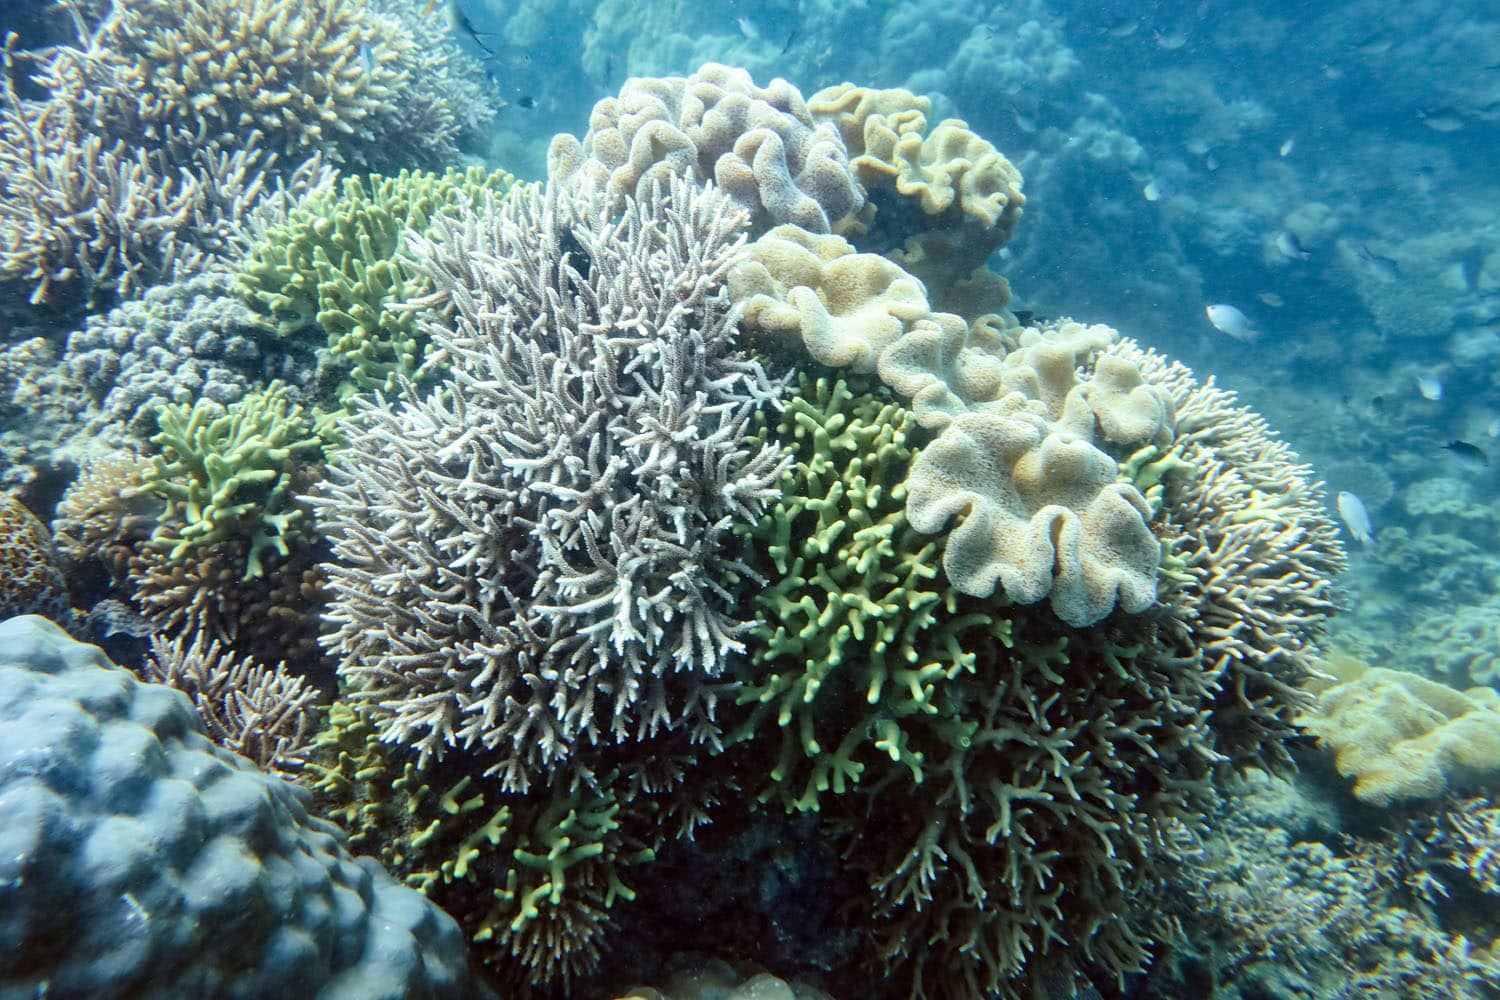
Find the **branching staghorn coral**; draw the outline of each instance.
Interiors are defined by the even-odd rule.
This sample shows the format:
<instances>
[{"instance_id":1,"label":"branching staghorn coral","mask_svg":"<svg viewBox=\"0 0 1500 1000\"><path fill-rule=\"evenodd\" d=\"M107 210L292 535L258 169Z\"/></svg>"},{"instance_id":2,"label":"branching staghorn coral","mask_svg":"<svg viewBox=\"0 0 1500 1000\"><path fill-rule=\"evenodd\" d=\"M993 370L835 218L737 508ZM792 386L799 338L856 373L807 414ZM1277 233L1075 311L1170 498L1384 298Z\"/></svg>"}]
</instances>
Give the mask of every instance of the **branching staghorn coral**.
<instances>
[{"instance_id":1,"label":"branching staghorn coral","mask_svg":"<svg viewBox=\"0 0 1500 1000\"><path fill-rule=\"evenodd\" d=\"M46 302L55 285L79 285L87 298L114 289L127 293L223 250L236 223L266 188L266 171L275 161L258 146L258 135L249 132L233 151L209 144L175 158L155 149L134 146L102 129L67 94L44 101L23 100L14 89L15 35L6 37L0 83L0 280L20 280L31 286L31 302Z\"/></svg>"},{"instance_id":2,"label":"branching staghorn coral","mask_svg":"<svg viewBox=\"0 0 1500 1000\"><path fill-rule=\"evenodd\" d=\"M421 49L404 19L373 10L362 0L190 0L112 0L108 4L63 0L58 9L74 22L75 41L37 53L17 53L15 35L6 38L0 116L0 280L24 281L36 303L50 299L56 286L76 284L90 301L102 292L129 292L219 252L275 174L288 177L317 157L363 166L439 164L453 159L458 135L478 132L494 113L478 99L479 67L423 26ZM34 65L30 81L49 95L43 100L20 99L15 90L16 61L24 57Z\"/></svg>"},{"instance_id":3,"label":"branching staghorn coral","mask_svg":"<svg viewBox=\"0 0 1500 1000\"><path fill-rule=\"evenodd\" d=\"M92 25L78 0L63 5L79 23L79 42L51 52L42 81L56 93L66 93L114 136L140 136L151 147L174 152L201 145L235 146L254 130L263 134L266 149L299 161L318 150L338 161L366 167L415 159L435 163L453 158L459 122L451 100L416 80L421 69L433 67L400 19L373 11L364 0L113 0Z\"/></svg>"},{"instance_id":4,"label":"branching staghorn coral","mask_svg":"<svg viewBox=\"0 0 1500 1000\"><path fill-rule=\"evenodd\" d=\"M1272 767L1288 761L1283 743L1295 733L1293 718L1312 698L1300 685L1316 671L1314 660L1335 607L1333 581L1347 564L1337 525L1329 518L1320 483L1263 419L1209 379L1200 384L1187 367L1126 341L1113 350L1137 367L1148 383L1169 394L1177 422L1171 446L1146 445L1123 464L1123 473L1155 500L1153 527L1164 546L1158 601L1168 614L1159 641L1199 660L1218 688L1213 706L1215 747L1231 761Z\"/></svg>"},{"instance_id":5,"label":"branching staghorn coral","mask_svg":"<svg viewBox=\"0 0 1500 1000\"><path fill-rule=\"evenodd\" d=\"M710 683L749 627L735 613L734 581L751 574L732 552L732 528L757 518L773 495L784 464L777 449L751 439L752 414L775 400L780 387L735 349L732 311L723 284L746 221L723 195L671 176L643 199L627 198L617 212L598 190L571 184L516 189L503 201L490 193L458 219L440 218L430 239L412 239L414 258L454 310L451 328L430 320L426 329L451 366L452 379L424 396L408 385L393 405L368 405L343 425L347 440L316 499L333 547L329 643L355 698L375 708L382 739L419 747L424 761L451 746L496 752L489 770L515 791L568 766L579 746L640 740L680 726L702 742L717 739Z\"/></svg>"},{"instance_id":6,"label":"branching staghorn coral","mask_svg":"<svg viewBox=\"0 0 1500 1000\"><path fill-rule=\"evenodd\" d=\"M235 277L236 290L283 339L310 330L321 333L327 347L317 353L329 365L319 382L343 375L337 394L344 398L359 390L395 391L398 377L416 378L426 358L426 340L418 331L417 311L403 306L432 292L432 284L402 257L408 232L426 232L435 213L457 211L460 204L484 190L503 191L516 181L508 173L474 168L436 173L404 170L394 177L344 178L339 190L319 189L267 224L257 225Z\"/></svg>"},{"instance_id":7,"label":"branching staghorn coral","mask_svg":"<svg viewBox=\"0 0 1500 1000\"><path fill-rule=\"evenodd\" d=\"M343 826L356 849L378 855L391 872L441 905L460 922L474 942L474 953L498 979L519 992L535 986L561 985L594 966L608 942L616 905L633 900L632 870L652 860L663 828L658 818L661 801L614 769L602 777L599 789L552 790L538 785L526 794L500 793L491 781L463 773L463 767L419 768L414 751L380 742L368 710L336 700L300 781L313 789L320 808Z\"/></svg>"},{"instance_id":8,"label":"branching staghorn coral","mask_svg":"<svg viewBox=\"0 0 1500 1000\"><path fill-rule=\"evenodd\" d=\"M264 768L291 776L307 764L317 723L316 690L281 664L268 668L248 658L237 657L216 640L206 640L201 633L183 634L170 641L163 635L153 636L144 671L148 678L181 690L191 698L210 738L223 747L247 758Z\"/></svg>"}]
</instances>

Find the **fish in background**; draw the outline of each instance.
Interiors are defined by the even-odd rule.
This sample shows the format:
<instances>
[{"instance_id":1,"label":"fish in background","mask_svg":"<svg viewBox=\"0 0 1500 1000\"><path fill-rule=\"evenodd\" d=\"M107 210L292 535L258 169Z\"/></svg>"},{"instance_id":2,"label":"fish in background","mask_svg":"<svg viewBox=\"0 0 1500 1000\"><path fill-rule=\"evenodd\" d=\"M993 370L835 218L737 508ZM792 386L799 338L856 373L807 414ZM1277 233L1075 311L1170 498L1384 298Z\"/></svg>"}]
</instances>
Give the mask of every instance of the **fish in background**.
<instances>
[{"instance_id":1,"label":"fish in background","mask_svg":"<svg viewBox=\"0 0 1500 1000\"><path fill-rule=\"evenodd\" d=\"M1243 343L1252 344L1259 340L1260 334L1245 314L1233 305L1219 303L1207 306L1205 311L1208 319L1215 328L1235 340Z\"/></svg>"},{"instance_id":2,"label":"fish in background","mask_svg":"<svg viewBox=\"0 0 1500 1000\"><path fill-rule=\"evenodd\" d=\"M1362 243L1354 246L1354 253L1376 279L1386 283L1393 283L1399 280L1399 269L1397 263L1393 259L1376 254L1366 245Z\"/></svg>"},{"instance_id":3,"label":"fish in background","mask_svg":"<svg viewBox=\"0 0 1500 1000\"><path fill-rule=\"evenodd\" d=\"M1337 494L1337 507L1339 514L1351 536L1362 545L1372 545L1375 540L1371 521L1367 508L1361 499L1352 492L1342 491Z\"/></svg>"},{"instance_id":4,"label":"fish in background","mask_svg":"<svg viewBox=\"0 0 1500 1000\"><path fill-rule=\"evenodd\" d=\"M1279 148L1279 157L1284 158L1289 157L1295 146L1295 136L1286 139Z\"/></svg>"},{"instance_id":5,"label":"fish in background","mask_svg":"<svg viewBox=\"0 0 1500 1000\"><path fill-rule=\"evenodd\" d=\"M1430 375L1419 375L1414 377L1414 381L1419 394L1428 401L1440 401L1444 395L1444 385L1437 377Z\"/></svg>"},{"instance_id":6,"label":"fish in background","mask_svg":"<svg viewBox=\"0 0 1500 1000\"><path fill-rule=\"evenodd\" d=\"M1295 233L1284 230L1277 235L1275 242L1277 250L1285 257L1290 260L1306 260L1312 257L1312 253L1303 247Z\"/></svg>"},{"instance_id":7,"label":"fish in background","mask_svg":"<svg viewBox=\"0 0 1500 1000\"><path fill-rule=\"evenodd\" d=\"M1481 472L1489 467L1489 456L1485 450L1469 441L1458 439L1452 439L1442 446L1462 467L1471 472Z\"/></svg>"}]
</instances>

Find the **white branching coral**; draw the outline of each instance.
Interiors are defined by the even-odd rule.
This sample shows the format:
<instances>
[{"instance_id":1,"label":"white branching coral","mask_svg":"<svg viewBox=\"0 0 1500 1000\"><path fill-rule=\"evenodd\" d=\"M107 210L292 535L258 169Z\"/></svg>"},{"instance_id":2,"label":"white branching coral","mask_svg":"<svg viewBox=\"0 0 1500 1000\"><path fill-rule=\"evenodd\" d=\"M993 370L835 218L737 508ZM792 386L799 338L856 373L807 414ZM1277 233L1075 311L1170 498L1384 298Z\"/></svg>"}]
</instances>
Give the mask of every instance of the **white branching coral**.
<instances>
[{"instance_id":1,"label":"white branching coral","mask_svg":"<svg viewBox=\"0 0 1500 1000\"><path fill-rule=\"evenodd\" d=\"M746 216L717 191L670 178L616 212L597 189L567 182L486 199L458 218L438 220L431 238L412 240L414 260L439 290L428 305L453 321L428 323L428 334L451 367L451 380L424 396L408 385L394 404L370 404L345 425L346 441L316 501L333 545L329 642L356 697L374 708L382 739L417 746L425 758L453 745L496 752L489 771L518 791L543 774L590 777L576 750L683 730L698 740L716 740L712 683L746 631L729 588L754 574L737 559L733 527L755 521L775 494L784 463L778 448L752 439L751 416L777 399L782 387L737 349L724 276L742 242Z\"/></svg>"}]
</instances>

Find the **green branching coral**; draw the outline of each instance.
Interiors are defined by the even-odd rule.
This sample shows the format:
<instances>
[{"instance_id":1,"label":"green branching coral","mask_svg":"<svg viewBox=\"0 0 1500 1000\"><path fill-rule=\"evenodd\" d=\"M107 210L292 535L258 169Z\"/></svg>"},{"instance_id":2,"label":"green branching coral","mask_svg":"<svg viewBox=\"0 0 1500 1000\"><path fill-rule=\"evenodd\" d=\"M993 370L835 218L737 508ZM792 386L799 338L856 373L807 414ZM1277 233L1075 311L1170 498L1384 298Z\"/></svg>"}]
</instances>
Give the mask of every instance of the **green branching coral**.
<instances>
[{"instance_id":1,"label":"green branching coral","mask_svg":"<svg viewBox=\"0 0 1500 1000\"><path fill-rule=\"evenodd\" d=\"M937 701L939 688L973 667L974 658L961 641L965 632L988 625L987 616L966 610L977 602L963 599L939 577L939 542L912 529L905 517L905 482L918 430L913 413L895 402L847 382L801 377L799 392L790 399L774 434L794 457L782 483L782 498L748 534L770 584L756 599L758 641L753 644L753 672L737 699L749 712L735 736L741 741L764 736L772 724L780 730L779 748L761 801L776 797L789 809L816 810L822 792L841 794L859 782L873 751L906 767L914 783L923 781L924 752L912 740L909 721L919 716L929 737L935 726L945 741L963 743L972 727L941 715Z\"/></svg>"},{"instance_id":2,"label":"green branching coral","mask_svg":"<svg viewBox=\"0 0 1500 1000\"><path fill-rule=\"evenodd\" d=\"M284 337L319 328L326 336L327 361L343 380L336 391L341 402L357 391L393 391L398 377L417 376L426 358L426 342L410 304L433 291L431 283L402 258L407 232L426 233L436 214L454 211L467 199L486 191L505 191L515 182L511 174L474 167L443 172L403 171L395 176L346 177L338 193L308 199L256 239L236 279L241 293Z\"/></svg>"},{"instance_id":3,"label":"green branching coral","mask_svg":"<svg viewBox=\"0 0 1500 1000\"><path fill-rule=\"evenodd\" d=\"M414 754L381 742L367 714L346 701L331 705L328 724L316 740L314 758L304 775L323 812L347 830L352 846L376 854L395 875L425 893L459 921L476 945L476 954L503 981L517 988L560 983L588 970L598 961L616 903L635 899L622 873L653 859L655 851L647 842L657 809L617 770L603 777L596 789L538 789L525 794L503 793L482 779L434 768L419 770Z\"/></svg>"},{"instance_id":4,"label":"green branching coral","mask_svg":"<svg viewBox=\"0 0 1500 1000\"><path fill-rule=\"evenodd\" d=\"M295 504L294 475L302 465L319 461L323 447L304 408L288 399L284 385L274 382L264 390L247 395L225 409L205 400L164 405L158 412L159 431L150 441L160 449L143 474L142 487L166 501L151 542L175 560L201 548L229 540L248 543L245 580L262 575L262 557L267 548L288 557L287 538L296 532L303 513Z\"/></svg>"}]
</instances>

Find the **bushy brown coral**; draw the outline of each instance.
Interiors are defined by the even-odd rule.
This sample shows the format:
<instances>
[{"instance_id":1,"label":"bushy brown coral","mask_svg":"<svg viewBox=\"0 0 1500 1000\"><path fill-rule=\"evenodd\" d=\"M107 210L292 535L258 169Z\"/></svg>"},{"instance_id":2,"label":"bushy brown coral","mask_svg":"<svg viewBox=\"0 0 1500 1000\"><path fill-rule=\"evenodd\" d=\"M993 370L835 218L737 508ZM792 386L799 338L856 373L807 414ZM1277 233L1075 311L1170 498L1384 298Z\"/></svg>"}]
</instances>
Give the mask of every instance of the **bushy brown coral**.
<instances>
[{"instance_id":1,"label":"bushy brown coral","mask_svg":"<svg viewBox=\"0 0 1500 1000\"><path fill-rule=\"evenodd\" d=\"M236 654L265 663L287 662L324 683L323 653L318 643L319 616L326 601L326 578L314 549L298 546L289 557L269 556L263 576L246 581L242 571L247 552L243 542L227 542L202 548L175 560L155 546L145 546L130 562L131 595L146 620L158 631L170 636L197 634L221 643Z\"/></svg>"},{"instance_id":2,"label":"bushy brown coral","mask_svg":"<svg viewBox=\"0 0 1500 1000\"><path fill-rule=\"evenodd\" d=\"M401 161L414 156L434 162L453 158L459 123L455 107L445 98L417 86L417 72L423 55L401 20L374 12L364 0L119 0L75 46L61 48L50 58L48 77L54 90L67 92L114 136L139 136L145 146L176 151L208 144L231 148L258 132L267 150L299 161L316 151L361 167L390 161L390 147L399 148Z\"/></svg>"},{"instance_id":3,"label":"bushy brown coral","mask_svg":"<svg viewBox=\"0 0 1500 1000\"><path fill-rule=\"evenodd\" d=\"M68 488L59 502L53 524L59 554L69 572L84 572L92 562L100 563L114 586L126 585L132 563L155 528L163 504L143 488L142 477L147 462L132 453L115 453L86 461L77 479Z\"/></svg>"},{"instance_id":4,"label":"bushy brown coral","mask_svg":"<svg viewBox=\"0 0 1500 1000\"><path fill-rule=\"evenodd\" d=\"M0 621L21 614L41 614L60 621L69 611L66 584L54 554L52 537L46 526L17 499L7 494L0 494Z\"/></svg>"},{"instance_id":5,"label":"bushy brown coral","mask_svg":"<svg viewBox=\"0 0 1500 1000\"><path fill-rule=\"evenodd\" d=\"M191 698L210 738L216 743L255 762L258 766L288 775L298 773L308 761L317 724L316 690L301 677L287 671L283 663L268 668L250 658L236 656L215 639L206 639L202 633L182 633L174 639L154 635L143 672L148 678L183 691Z\"/></svg>"}]
</instances>

